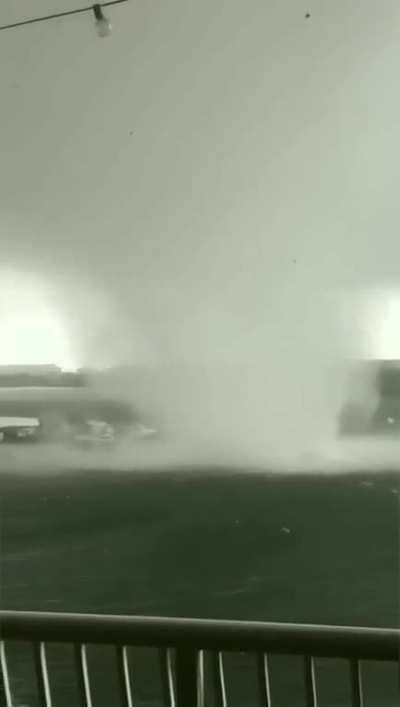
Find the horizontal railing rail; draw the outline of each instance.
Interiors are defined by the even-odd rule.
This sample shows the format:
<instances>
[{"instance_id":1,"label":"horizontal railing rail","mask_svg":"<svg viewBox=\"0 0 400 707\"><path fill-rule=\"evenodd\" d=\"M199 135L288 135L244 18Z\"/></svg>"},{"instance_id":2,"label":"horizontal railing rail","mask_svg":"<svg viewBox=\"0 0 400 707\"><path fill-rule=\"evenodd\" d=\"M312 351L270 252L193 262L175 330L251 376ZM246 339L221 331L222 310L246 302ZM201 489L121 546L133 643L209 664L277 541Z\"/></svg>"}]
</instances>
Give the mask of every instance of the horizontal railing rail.
<instances>
[{"instance_id":1,"label":"horizontal railing rail","mask_svg":"<svg viewBox=\"0 0 400 707\"><path fill-rule=\"evenodd\" d=\"M217 649L231 651L251 651L266 650L276 653L304 654L309 653L323 657L358 657L362 659L385 660L397 660L399 656L400 629L374 628L244 621L107 615L0 611L0 632L3 639L48 641L61 643L79 641L96 644L122 644L140 646L189 646L201 649Z\"/></svg>"},{"instance_id":2,"label":"horizontal railing rail","mask_svg":"<svg viewBox=\"0 0 400 707\"><path fill-rule=\"evenodd\" d=\"M204 704L203 685L203 651L210 652L212 656L213 681L216 704L226 707L227 702L223 658L223 652L247 652L256 654L260 704L272 707L268 658L269 654L301 655L304 659L304 691L307 707L317 707L317 686L314 657L345 658L349 661L352 707L361 707L363 703L362 690L361 660L399 661L400 630L394 629L295 624L150 617L0 611L0 654L6 707L13 706L6 656L7 641L28 641L33 643L39 697L44 707L51 707L51 688L46 659L46 643L65 643L74 644L78 682L85 707L91 707L90 680L85 646L92 644L113 645L117 652L123 704L129 707L133 705L130 683L127 647L155 647L159 649L164 704L170 707L197 707Z\"/></svg>"}]
</instances>

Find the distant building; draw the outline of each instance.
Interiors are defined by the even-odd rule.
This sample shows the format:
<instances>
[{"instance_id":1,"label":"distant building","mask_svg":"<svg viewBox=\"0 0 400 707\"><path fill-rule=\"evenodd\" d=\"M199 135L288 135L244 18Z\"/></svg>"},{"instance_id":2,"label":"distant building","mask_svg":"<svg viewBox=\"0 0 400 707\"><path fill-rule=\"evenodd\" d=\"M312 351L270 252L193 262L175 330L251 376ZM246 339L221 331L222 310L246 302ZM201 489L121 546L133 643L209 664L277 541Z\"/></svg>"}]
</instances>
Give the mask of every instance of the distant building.
<instances>
[{"instance_id":1,"label":"distant building","mask_svg":"<svg viewBox=\"0 0 400 707\"><path fill-rule=\"evenodd\" d=\"M54 364L32 364L34 365L18 364L16 365L12 364L10 365L0 365L0 376L30 375L51 376L61 374L61 368Z\"/></svg>"},{"instance_id":2,"label":"distant building","mask_svg":"<svg viewBox=\"0 0 400 707\"><path fill-rule=\"evenodd\" d=\"M42 365L0 365L0 388L9 387L35 387L39 386L64 387L83 387L86 383L87 377L84 372L80 371L75 372L69 371L64 371L56 365L52 364L44 364Z\"/></svg>"},{"instance_id":3,"label":"distant building","mask_svg":"<svg viewBox=\"0 0 400 707\"><path fill-rule=\"evenodd\" d=\"M363 435L392 435L400 436L400 361L396 360L378 360L362 361L355 365L353 380L349 382L348 397L340 412L339 419L339 434L344 436Z\"/></svg>"}]
</instances>

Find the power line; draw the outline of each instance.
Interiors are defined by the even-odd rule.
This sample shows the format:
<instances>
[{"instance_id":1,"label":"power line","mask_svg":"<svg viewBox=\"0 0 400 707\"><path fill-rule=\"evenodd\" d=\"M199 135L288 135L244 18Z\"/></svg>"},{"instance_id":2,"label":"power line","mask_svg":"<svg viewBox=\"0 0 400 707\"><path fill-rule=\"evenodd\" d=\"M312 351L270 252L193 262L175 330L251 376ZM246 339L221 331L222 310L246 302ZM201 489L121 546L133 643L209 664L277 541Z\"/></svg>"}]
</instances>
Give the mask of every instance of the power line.
<instances>
[{"instance_id":1,"label":"power line","mask_svg":"<svg viewBox=\"0 0 400 707\"><path fill-rule=\"evenodd\" d=\"M127 2L129 0L112 0L108 2L99 3L89 6L43 16L29 19L6 25L0 26L0 31L40 22L47 21L67 16L89 12L94 12L99 31L100 34L100 23L103 23L103 29L105 30L107 21L102 12L102 8ZM111 30L111 25L109 25L109 30Z\"/></svg>"}]
</instances>

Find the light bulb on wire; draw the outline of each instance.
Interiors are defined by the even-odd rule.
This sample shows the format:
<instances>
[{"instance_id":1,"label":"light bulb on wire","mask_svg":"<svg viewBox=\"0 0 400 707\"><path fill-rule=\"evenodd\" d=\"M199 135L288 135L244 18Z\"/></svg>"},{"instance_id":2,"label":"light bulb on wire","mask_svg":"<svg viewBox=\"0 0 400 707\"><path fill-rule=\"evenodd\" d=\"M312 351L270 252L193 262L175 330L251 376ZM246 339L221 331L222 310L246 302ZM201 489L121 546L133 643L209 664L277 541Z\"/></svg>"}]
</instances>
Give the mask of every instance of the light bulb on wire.
<instances>
[{"instance_id":1,"label":"light bulb on wire","mask_svg":"<svg viewBox=\"0 0 400 707\"><path fill-rule=\"evenodd\" d=\"M93 5L93 10L95 17L95 21L96 29L98 36L103 38L108 36L111 34L112 28L111 22L109 20L104 14L102 8L100 4Z\"/></svg>"},{"instance_id":2,"label":"light bulb on wire","mask_svg":"<svg viewBox=\"0 0 400 707\"><path fill-rule=\"evenodd\" d=\"M0 31L6 30L57 19L79 14L93 12L95 17L95 23L98 36L103 37L109 36L112 30L112 26L110 20L103 14L103 7L107 7L121 4L122 3L128 2L128 0L107 0L106 2L100 3L96 3L93 5L55 13L49 15L31 18L5 25L0 25Z\"/></svg>"}]
</instances>

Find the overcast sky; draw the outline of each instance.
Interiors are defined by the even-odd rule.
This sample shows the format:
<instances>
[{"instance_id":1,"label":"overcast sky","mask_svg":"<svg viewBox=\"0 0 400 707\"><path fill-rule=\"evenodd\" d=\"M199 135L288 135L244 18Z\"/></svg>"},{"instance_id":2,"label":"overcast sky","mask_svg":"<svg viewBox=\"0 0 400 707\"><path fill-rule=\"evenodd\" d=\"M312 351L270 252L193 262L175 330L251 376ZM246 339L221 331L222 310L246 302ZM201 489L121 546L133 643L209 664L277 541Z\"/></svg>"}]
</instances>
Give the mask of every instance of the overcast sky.
<instances>
[{"instance_id":1,"label":"overcast sky","mask_svg":"<svg viewBox=\"0 0 400 707\"><path fill-rule=\"evenodd\" d=\"M75 315L70 327L81 332L81 348L89 350L99 340L87 324L99 301L107 301L108 311L119 315L97 334L110 349L128 331L141 356L147 349L157 357L215 358L251 356L270 347L273 340L278 351L324 349L364 326L348 307L362 288L396 287L399 275L399 161L397 157L400 132L400 9L397 0L319 0L309 5L299 0L155 0L144 2L132 1L107 11L115 27L111 37L101 41L95 34L91 17L85 15L0 33L1 130L0 135L1 262L42 277ZM79 0L1 0L0 24L83 5ZM347 340L338 347L352 348Z\"/></svg>"}]
</instances>

